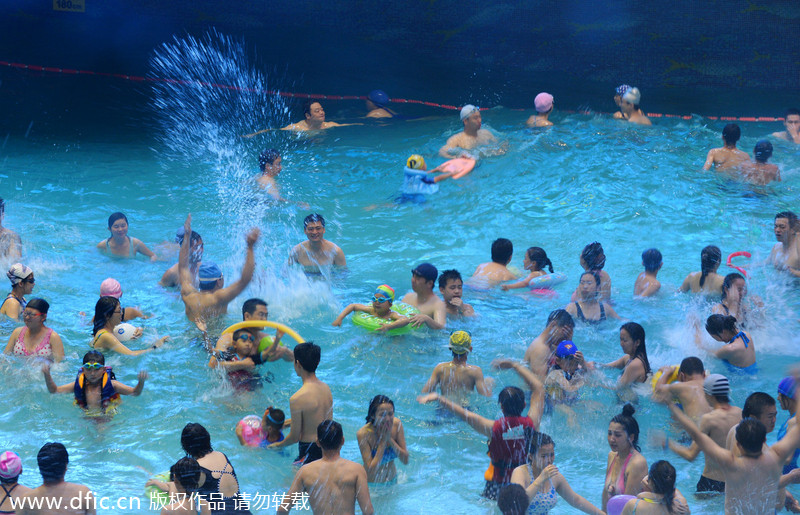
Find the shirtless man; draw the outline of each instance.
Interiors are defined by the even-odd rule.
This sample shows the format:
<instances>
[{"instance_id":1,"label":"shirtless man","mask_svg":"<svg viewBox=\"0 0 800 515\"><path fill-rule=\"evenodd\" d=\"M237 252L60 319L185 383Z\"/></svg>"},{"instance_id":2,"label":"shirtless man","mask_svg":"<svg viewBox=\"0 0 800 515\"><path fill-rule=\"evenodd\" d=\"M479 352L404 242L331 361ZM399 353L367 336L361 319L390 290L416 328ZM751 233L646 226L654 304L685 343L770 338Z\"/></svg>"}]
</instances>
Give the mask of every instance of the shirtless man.
<instances>
[{"instance_id":1,"label":"shirtless man","mask_svg":"<svg viewBox=\"0 0 800 515\"><path fill-rule=\"evenodd\" d=\"M304 267L305 271L311 273L321 273L321 267L327 267L334 265L342 267L346 266L346 259L342 250L334 243L323 238L326 230L323 215L315 214L307 215L304 220L304 232L308 240L297 245L292 249L289 259L289 265L297 263Z\"/></svg>"},{"instance_id":2,"label":"shirtless man","mask_svg":"<svg viewBox=\"0 0 800 515\"><path fill-rule=\"evenodd\" d=\"M463 151L486 145L497 141L494 135L486 129L481 129L482 120L479 108L473 105L468 104L463 107L460 114L461 120L464 126L464 130L450 137L444 146L440 149L439 154L446 159L450 159L456 157L475 157Z\"/></svg>"},{"instance_id":3,"label":"shirtless man","mask_svg":"<svg viewBox=\"0 0 800 515\"><path fill-rule=\"evenodd\" d=\"M278 514L288 514L293 506L301 505L295 500L301 498L301 493L307 493L312 512L316 515L355 515L355 504L357 500L363 515L374 515L374 510L370 498L366 471L362 465L340 457L340 450L344 443L343 431L341 425L333 420L328 419L321 422L316 428L316 440L322 451L321 459L300 468L295 477L288 493L284 495L282 502L277 511Z\"/></svg>"},{"instance_id":4,"label":"shirtless man","mask_svg":"<svg viewBox=\"0 0 800 515\"><path fill-rule=\"evenodd\" d=\"M768 140L759 140L754 148L754 154L755 162L749 162L742 164L741 169L743 178L752 183L760 185L765 185L774 181L779 182L782 180L778 166L767 162L772 155L773 151L773 146Z\"/></svg>"},{"instance_id":5,"label":"shirtless man","mask_svg":"<svg viewBox=\"0 0 800 515\"><path fill-rule=\"evenodd\" d=\"M505 238L498 238L492 243L491 250L491 262L479 264L470 280L470 283L475 283L481 286L491 287L503 282L519 278L506 267L511 261L513 254L513 245L511 241Z\"/></svg>"},{"instance_id":6,"label":"shirtless man","mask_svg":"<svg viewBox=\"0 0 800 515\"><path fill-rule=\"evenodd\" d=\"M526 351L523 359L532 371L540 380L544 381L551 366L555 364L555 350L561 341L573 339L574 321L569 313L563 309L556 309L549 314L546 326L542 332L535 338Z\"/></svg>"},{"instance_id":7,"label":"shirtless man","mask_svg":"<svg viewBox=\"0 0 800 515\"><path fill-rule=\"evenodd\" d=\"M430 393L435 391L438 385L441 395L448 396L476 391L482 396L492 397L492 381L484 380L484 376L480 367L466 364L468 353L472 351L471 336L467 331L459 330L453 332L450 336L448 348L452 351L452 361L440 363L435 367L430 378L423 388L421 393Z\"/></svg>"},{"instance_id":8,"label":"shirtless man","mask_svg":"<svg viewBox=\"0 0 800 515\"><path fill-rule=\"evenodd\" d=\"M265 362L271 362L281 359L288 361L295 361L292 350L280 344L283 333L280 329L276 330L276 334L274 339L267 334L261 331L259 327L254 327L246 330L255 338L255 345L256 349L264 338L268 338L272 342L268 348L270 351ZM257 298L252 298L245 301L242 307L242 313L243 321L264 321L268 320L268 308L267 304L264 300ZM233 346L233 333L228 333L223 335L218 339L215 347L215 351L226 352Z\"/></svg>"},{"instance_id":9,"label":"shirtless man","mask_svg":"<svg viewBox=\"0 0 800 515\"><path fill-rule=\"evenodd\" d=\"M18 234L7 228L3 227L2 223L4 218L4 211L5 207L4 200L0 197L0 258L20 259L21 255L21 240Z\"/></svg>"},{"instance_id":10,"label":"shirtless man","mask_svg":"<svg viewBox=\"0 0 800 515\"><path fill-rule=\"evenodd\" d=\"M190 239L184 237L179 256L179 269L181 284L181 296L185 306L185 312L188 319L196 324L201 331L206 332L206 320L227 313L227 305L244 290L251 280L254 272L255 262L253 248L258 240L260 233L259 229L253 228L246 236L247 249L245 262L243 266L240 279L229 286L224 288L224 279L221 272L216 264L210 263L202 265L199 269L199 291L194 286L189 268L189 255ZM184 225L185 234L191 234L191 215L188 215Z\"/></svg>"},{"instance_id":11,"label":"shirtless man","mask_svg":"<svg viewBox=\"0 0 800 515\"><path fill-rule=\"evenodd\" d=\"M774 430L777 418L777 409L775 399L770 395L764 392L754 392L746 398L742 412L742 421L749 419L754 419L761 423L765 428L766 434L770 434ZM736 446L736 428L739 425L732 427L727 436L726 443L726 448L731 451L737 456L741 455L739 450Z\"/></svg>"},{"instance_id":12,"label":"shirtless man","mask_svg":"<svg viewBox=\"0 0 800 515\"><path fill-rule=\"evenodd\" d=\"M766 429L760 421L749 419L741 422L735 431L736 447L740 452L738 456L733 452L717 444L710 436L699 429L674 403L670 402L669 407L672 417L683 426L704 453L718 464L725 481L725 513L732 515L762 515L775 512L782 466L785 461L800 444L800 426L796 425L788 431L784 438L771 446L766 446Z\"/></svg>"},{"instance_id":13,"label":"shirtless man","mask_svg":"<svg viewBox=\"0 0 800 515\"><path fill-rule=\"evenodd\" d=\"M639 105L641 97L640 91L635 87L629 87L622 96L620 102L620 111L622 114L622 118L631 123L648 126L652 125L652 124L648 117L644 114Z\"/></svg>"},{"instance_id":14,"label":"shirtless man","mask_svg":"<svg viewBox=\"0 0 800 515\"><path fill-rule=\"evenodd\" d=\"M678 381L670 384L666 382L672 374L673 366L661 367L662 374L655 386L655 396L661 397L665 401L676 399L681 405L684 411L698 426L703 415L711 411L711 407L708 402L704 390L705 372L703 362L698 357L688 357L683 359L678 370Z\"/></svg>"},{"instance_id":15,"label":"shirtless man","mask_svg":"<svg viewBox=\"0 0 800 515\"><path fill-rule=\"evenodd\" d=\"M197 280L199 267L202 263L203 251L204 250L202 237L196 232L192 231L190 239L189 272L191 275L193 284L196 284ZM164 272L159 284L165 287L175 287L180 285L179 263L177 263ZM176 242L182 246L185 235L184 229L182 228L176 234Z\"/></svg>"},{"instance_id":16,"label":"shirtless man","mask_svg":"<svg viewBox=\"0 0 800 515\"><path fill-rule=\"evenodd\" d=\"M459 272L454 269L446 270L439 276L438 280L439 290L443 297L446 308L447 315L458 318L475 316L475 312L472 306L462 301L463 287L463 281Z\"/></svg>"},{"instance_id":17,"label":"shirtless man","mask_svg":"<svg viewBox=\"0 0 800 515\"><path fill-rule=\"evenodd\" d=\"M738 166L750 161L749 155L736 147L736 143L740 139L741 131L738 125L730 123L726 125L722 130L723 147L711 149L708 153L703 169L707 171L711 169L712 165L719 171Z\"/></svg>"},{"instance_id":18,"label":"shirtless man","mask_svg":"<svg viewBox=\"0 0 800 515\"><path fill-rule=\"evenodd\" d=\"M96 515L95 499L91 490L87 486L63 481L69 460L68 453L64 445L58 442L47 442L40 450L37 456L38 465L43 481L42 485L26 494L20 501L20 507L16 508L16 514L21 515ZM60 506L56 509L48 509L52 506ZM35 508L42 505L44 508Z\"/></svg>"},{"instance_id":19,"label":"shirtless man","mask_svg":"<svg viewBox=\"0 0 800 515\"><path fill-rule=\"evenodd\" d=\"M789 141L800 145L800 109L794 108L788 108L785 114L784 121L785 131L776 132L772 134L773 137Z\"/></svg>"},{"instance_id":20,"label":"shirtless man","mask_svg":"<svg viewBox=\"0 0 800 515\"><path fill-rule=\"evenodd\" d=\"M785 270L795 277L800 277L800 237L798 237L798 231L800 231L800 223L796 214L790 211L784 211L775 215L774 226L774 232L778 243L774 245L768 260L777 270Z\"/></svg>"},{"instance_id":21,"label":"shirtless man","mask_svg":"<svg viewBox=\"0 0 800 515\"><path fill-rule=\"evenodd\" d=\"M337 127L351 125L361 125L359 124L340 124L335 122L325 121L325 112L318 101L308 100L303 105L303 110L305 119L282 128L279 130L284 130L298 132L321 130Z\"/></svg>"},{"instance_id":22,"label":"shirtless man","mask_svg":"<svg viewBox=\"0 0 800 515\"><path fill-rule=\"evenodd\" d=\"M438 275L436 267L428 263L423 263L412 270L412 290L403 297L402 302L409 304L417 308L421 312L411 317L410 324L414 327L420 327L423 323L432 329L444 329L446 325L446 317L447 309L445 304L438 296L433 293L433 287Z\"/></svg>"},{"instance_id":23,"label":"shirtless man","mask_svg":"<svg viewBox=\"0 0 800 515\"><path fill-rule=\"evenodd\" d=\"M699 430L710 438L721 448L725 448L728 433L741 419L741 409L730 405L730 386L727 378L719 374L711 374L704 380L703 387L706 401L713 409L700 418ZM697 492L725 492L725 475L719 464L712 458L707 456L703 472L697 484ZM694 461L699 454L701 449L695 440L690 447L682 446L671 440L667 440L661 445L671 450L688 461Z\"/></svg>"},{"instance_id":24,"label":"shirtless man","mask_svg":"<svg viewBox=\"0 0 800 515\"><path fill-rule=\"evenodd\" d=\"M392 118L394 114L387 106L389 102L389 97L383 90L372 90L369 94L366 100L367 118Z\"/></svg>"},{"instance_id":25,"label":"shirtless man","mask_svg":"<svg viewBox=\"0 0 800 515\"><path fill-rule=\"evenodd\" d=\"M303 384L301 388L290 397L291 427L290 432L284 440L271 444L268 448L275 449L298 443L299 455L296 460L304 465L322 458L323 454L315 441L317 437L317 427L325 420L333 418L333 401L331 391L328 385L319 380L316 375L316 370L321 358L321 348L312 342L304 342L294 347L294 366L296 374L301 378Z\"/></svg>"}]
</instances>

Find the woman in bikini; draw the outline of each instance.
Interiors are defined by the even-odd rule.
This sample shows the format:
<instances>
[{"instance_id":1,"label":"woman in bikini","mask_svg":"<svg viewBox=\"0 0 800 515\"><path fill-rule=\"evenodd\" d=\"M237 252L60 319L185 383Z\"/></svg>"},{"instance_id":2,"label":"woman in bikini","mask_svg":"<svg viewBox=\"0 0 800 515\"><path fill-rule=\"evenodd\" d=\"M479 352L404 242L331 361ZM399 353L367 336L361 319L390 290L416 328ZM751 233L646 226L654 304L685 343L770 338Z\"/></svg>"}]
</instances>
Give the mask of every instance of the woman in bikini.
<instances>
[{"instance_id":1,"label":"woman in bikini","mask_svg":"<svg viewBox=\"0 0 800 515\"><path fill-rule=\"evenodd\" d=\"M44 299L33 298L26 306L22 314L25 325L14 330L11 335L4 351L5 354L26 357L40 358L50 361L60 362L64 357L64 350L61 338L55 331L45 326L49 305Z\"/></svg>"},{"instance_id":2,"label":"woman in bikini","mask_svg":"<svg viewBox=\"0 0 800 515\"><path fill-rule=\"evenodd\" d=\"M642 480L647 473L647 463L645 458L641 455L638 443L639 437L639 427L637 422L633 417L635 410L631 404L626 404L621 413L612 418L608 430L608 441L611 451L608 455L605 484L602 494L602 510L606 510L609 499L617 494L636 495L642 491Z\"/></svg>"},{"instance_id":3,"label":"woman in bikini","mask_svg":"<svg viewBox=\"0 0 800 515\"><path fill-rule=\"evenodd\" d=\"M369 482L376 483L385 483L395 480L397 473L394 461L398 457L403 464L408 464L409 458L409 453L407 449L402 422L394 414L394 405L391 399L383 395L376 395L370 403L366 419L367 423L357 432L357 439L362 458Z\"/></svg>"},{"instance_id":4,"label":"woman in bikini","mask_svg":"<svg viewBox=\"0 0 800 515\"><path fill-rule=\"evenodd\" d=\"M650 467L649 474L643 480L643 491L625 504L622 515L657 515L686 514L690 512L687 502L683 495L675 488L676 476L675 468L667 461L662 460L656 462Z\"/></svg>"},{"instance_id":5,"label":"woman in bikini","mask_svg":"<svg viewBox=\"0 0 800 515\"><path fill-rule=\"evenodd\" d=\"M31 294L33 290L35 281L34 274L32 269L20 263L16 263L10 268L6 274L10 281L12 286L12 290L5 298L0 306L0 313L17 320L25 308L26 302L24 295Z\"/></svg>"},{"instance_id":6,"label":"woman in bikini","mask_svg":"<svg viewBox=\"0 0 800 515\"><path fill-rule=\"evenodd\" d=\"M600 276L593 272L585 272L581 275L578 290L578 300L567 305L565 308L568 313L579 320L586 323L595 324L604 321L609 317L620 319L620 317L608 303L600 300L600 291L601 281Z\"/></svg>"},{"instance_id":7,"label":"woman in bikini","mask_svg":"<svg viewBox=\"0 0 800 515\"><path fill-rule=\"evenodd\" d=\"M617 382L617 390L633 383L642 383L646 381L651 372L649 361L647 355L645 340L645 332L643 328L640 324L633 322L629 322L620 327L620 345L625 355L614 361L603 365L606 367L620 369L624 370Z\"/></svg>"},{"instance_id":8,"label":"woman in bikini","mask_svg":"<svg viewBox=\"0 0 800 515\"><path fill-rule=\"evenodd\" d=\"M131 350L120 342L114 335L114 328L122 322L122 309L119 300L114 297L106 296L99 299L96 303L93 328L93 338L89 346L97 350L111 350L126 355L140 355L158 348L170 338L167 336L160 338L149 347L139 350Z\"/></svg>"},{"instance_id":9,"label":"woman in bikini","mask_svg":"<svg viewBox=\"0 0 800 515\"><path fill-rule=\"evenodd\" d=\"M530 503L526 515L546 515L554 508L560 496L572 506L586 513L600 515L604 513L581 496L574 492L567 481L554 464L555 457L553 440L549 435L536 432L529 440L528 463L515 468L511 477L511 482L521 485L525 490Z\"/></svg>"},{"instance_id":10,"label":"woman in bikini","mask_svg":"<svg viewBox=\"0 0 800 515\"><path fill-rule=\"evenodd\" d=\"M724 343L722 347L714 349L705 349L728 364L731 371L743 371L749 373L755 373L756 362L755 347L750 334L744 331L740 331L735 317L728 315L712 314L706 321L706 331L716 341Z\"/></svg>"},{"instance_id":11,"label":"woman in bikini","mask_svg":"<svg viewBox=\"0 0 800 515\"><path fill-rule=\"evenodd\" d=\"M116 212L109 216L108 222L108 226L111 236L97 244L97 248L103 252L107 252L113 256L129 258L134 258L138 252L150 258L151 261L156 261L157 257L142 241L136 238L132 238L128 236L128 221L126 216L120 212Z\"/></svg>"}]
</instances>

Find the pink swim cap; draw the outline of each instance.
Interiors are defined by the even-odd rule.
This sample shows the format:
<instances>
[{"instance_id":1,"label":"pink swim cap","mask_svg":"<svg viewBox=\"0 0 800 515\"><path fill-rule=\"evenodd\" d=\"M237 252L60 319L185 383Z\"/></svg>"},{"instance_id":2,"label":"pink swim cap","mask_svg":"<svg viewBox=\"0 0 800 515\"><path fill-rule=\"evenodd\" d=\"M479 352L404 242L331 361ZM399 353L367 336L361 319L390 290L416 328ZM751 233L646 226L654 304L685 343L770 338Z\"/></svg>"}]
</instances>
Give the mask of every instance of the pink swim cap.
<instances>
[{"instance_id":1,"label":"pink swim cap","mask_svg":"<svg viewBox=\"0 0 800 515\"><path fill-rule=\"evenodd\" d=\"M553 106L554 97L550 94L545 92L540 92L535 98L534 103L536 110L540 113L544 113L549 111Z\"/></svg>"},{"instance_id":2,"label":"pink swim cap","mask_svg":"<svg viewBox=\"0 0 800 515\"><path fill-rule=\"evenodd\" d=\"M22 471L22 465L20 457L16 453L9 451L4 451L0 456L0 476L7 479L14 478L20 475Z\"/></svg>"},{"instance_id":3,"label":"pink swim cap","mask_svg":"<svg viewBox=\"0 0 800 515\"><path fill-rule=\"evenodd\" d=\"M100 296L108 296L113 297L119 299L122 294L121 286L119 282L112 278L107 278L101 283L100 292Z\"/></svg>"}]
</instances>

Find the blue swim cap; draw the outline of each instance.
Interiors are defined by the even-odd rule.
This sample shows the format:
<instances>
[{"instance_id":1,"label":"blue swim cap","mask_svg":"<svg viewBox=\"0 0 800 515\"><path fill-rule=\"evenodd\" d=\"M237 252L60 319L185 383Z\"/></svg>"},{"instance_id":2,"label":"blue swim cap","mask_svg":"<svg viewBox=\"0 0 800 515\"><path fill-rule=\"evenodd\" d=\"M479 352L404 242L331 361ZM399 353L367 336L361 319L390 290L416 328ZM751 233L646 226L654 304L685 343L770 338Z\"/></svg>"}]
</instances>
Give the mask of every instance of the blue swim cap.
<instances>
[{"instance_id":1,"label":"blue swim cap","mask_svg":"<svg viewBox=\"0 0 800 515\"><path fill-rule=\"evenodd\" d=\"M368 98L369 100L378 106L381 107L388 105L389 101L389 97L384 91L380 90L374 90L369 93Z\"/></svg>"},{"instance_id":2,"label":"blue swim cap","mask_svg":"<svg viewBox=\"0 0 800 515\"><path fill-rule=\"evenodd\" d=\"M563 358L571 357L575 355L577 351L577 348L573 342L569 340L563 340L558 346L555 352L556 357Z\"/></svg>"},{"instance_id":3,"label":"blue swim cap","mask_svg":"<svg viewBox=\"0 0 800 515\"><path fill-rule=\"evenodd\" d=\"M199 268L198 272L199 282L212 282L222 278L223 275L221 270L216 263L211 262L207 262L202 264Z\"/></svg>"}]
</instances>

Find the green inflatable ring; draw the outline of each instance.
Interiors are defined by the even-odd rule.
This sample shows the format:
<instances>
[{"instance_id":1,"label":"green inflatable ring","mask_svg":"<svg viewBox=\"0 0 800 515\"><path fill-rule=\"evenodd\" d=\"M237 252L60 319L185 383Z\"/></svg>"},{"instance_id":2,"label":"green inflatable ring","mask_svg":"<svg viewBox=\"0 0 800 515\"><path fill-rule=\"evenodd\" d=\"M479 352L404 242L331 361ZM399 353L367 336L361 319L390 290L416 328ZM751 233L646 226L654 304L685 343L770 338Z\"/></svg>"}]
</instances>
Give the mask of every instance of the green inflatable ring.
<instances>
[{"instance_id":1,"label":"green inflatable ring","mask_svg":"<svg viewBox=\"0 0 800 515\"><path fill-rule=\"evenodd\" d=\"M359 312L353 315L352 319L352 323L369 331L375 331L385 324L392 323L392 321L385 319L363 312ZM403 316L409 317L418 314L419 310L413 306L402 302L396 302L392 304L391 310ZM387 334L392 336L405 334L409 332L413 329L410 324L405 326L387 331Z\"/></svg>"},{"instance_id":2,"label":"green inflatable ring","mask_svg":"<svg viewBox=\"0 0 800 515\"><path fill-rule=\"evenodd\" d=\"M145 487L144 491L149 500L156 503L160 506L165 506L169 504L170 500L168 493L153 485L150 485ZM155 475L151 478L164 482L170 482L170 472L164 472Z\"/></svg>"}]
</instances>

